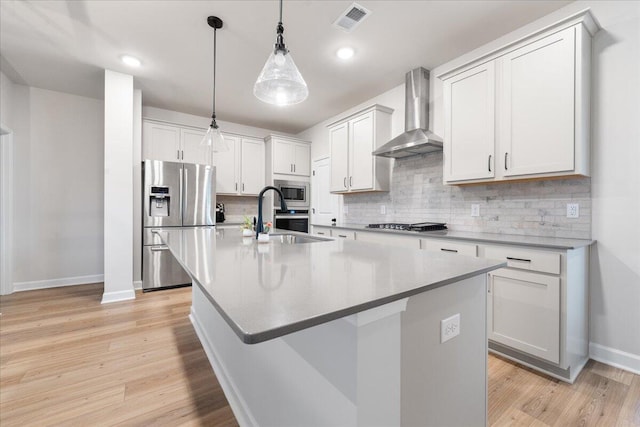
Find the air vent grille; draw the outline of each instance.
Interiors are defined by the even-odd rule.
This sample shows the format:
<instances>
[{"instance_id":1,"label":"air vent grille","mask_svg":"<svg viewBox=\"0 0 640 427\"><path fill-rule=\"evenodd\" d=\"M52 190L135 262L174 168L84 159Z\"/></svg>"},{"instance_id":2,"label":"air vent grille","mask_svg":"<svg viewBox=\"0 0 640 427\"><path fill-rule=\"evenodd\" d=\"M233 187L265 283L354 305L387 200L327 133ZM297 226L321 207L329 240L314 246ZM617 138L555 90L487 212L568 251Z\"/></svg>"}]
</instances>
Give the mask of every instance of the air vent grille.
<instances>
[{"instance_id":1,"label":"air vent grille","mask_svg":"<svg viewBox=\"0 0 640 427\"><path fill-rule=\"evenodd\" d=\"M336 20L333 25L344 31L348 32L352 32L367 16L371 14L369 10L356 3L354 3L346 9Z\"/></svg>"}]
</instances>

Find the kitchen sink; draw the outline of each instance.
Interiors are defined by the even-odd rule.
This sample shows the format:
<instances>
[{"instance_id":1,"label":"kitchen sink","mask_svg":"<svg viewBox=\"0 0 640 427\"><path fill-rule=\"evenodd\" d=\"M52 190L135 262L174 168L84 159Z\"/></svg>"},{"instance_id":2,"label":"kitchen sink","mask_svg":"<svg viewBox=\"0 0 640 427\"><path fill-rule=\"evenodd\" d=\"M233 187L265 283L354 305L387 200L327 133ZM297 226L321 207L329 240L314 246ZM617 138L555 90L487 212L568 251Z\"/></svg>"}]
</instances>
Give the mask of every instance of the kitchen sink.
<instances>
[{"instance_id":1,"label":"kitchen sink","mask_svg":"<svg viewBox=\"0 0 640 427\"><path fill-rule=\"evenodd\" d=\"M279 234L275 233L269 235L269 240L284 244L297 244L312 243L326 241L330 241L331 239L317 237L297 235L291 234Z\"/></svg>"}]
</instances>

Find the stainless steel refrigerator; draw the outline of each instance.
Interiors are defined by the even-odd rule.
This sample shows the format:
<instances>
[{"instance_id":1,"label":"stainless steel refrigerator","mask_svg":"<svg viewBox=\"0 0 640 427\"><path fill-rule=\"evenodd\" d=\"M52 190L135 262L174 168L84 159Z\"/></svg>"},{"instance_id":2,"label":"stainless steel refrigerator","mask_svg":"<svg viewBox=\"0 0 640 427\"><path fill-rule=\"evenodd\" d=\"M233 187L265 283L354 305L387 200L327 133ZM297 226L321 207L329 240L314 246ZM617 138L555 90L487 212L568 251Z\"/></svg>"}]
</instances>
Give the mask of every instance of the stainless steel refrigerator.
<instances>
[{"instance_id":1,"label":"stainless steel refrigerator","mask_svg":"<svg viewBox=\"0 0 640 427\"><path fill-rule=\"evenodd\" d=\"M143 165L143 222L142 287L146 291L191 284L191 279L170 252L168 247L151 231L164 228L178 227L215 226L216 191L215 186L215 167L206 165L190 164L152 160L144 160Z\"/></svg>"}]
</instances>

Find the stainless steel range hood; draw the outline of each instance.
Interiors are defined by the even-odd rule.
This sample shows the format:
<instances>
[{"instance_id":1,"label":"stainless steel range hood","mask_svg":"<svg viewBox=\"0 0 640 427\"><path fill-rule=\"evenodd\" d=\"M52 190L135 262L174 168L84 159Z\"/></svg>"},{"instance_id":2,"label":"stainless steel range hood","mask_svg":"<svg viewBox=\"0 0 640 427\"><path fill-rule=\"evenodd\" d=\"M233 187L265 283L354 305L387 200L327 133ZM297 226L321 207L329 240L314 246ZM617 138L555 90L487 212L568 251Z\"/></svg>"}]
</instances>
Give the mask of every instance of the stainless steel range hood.
<instances>
[{"instance_id":1,"label":"stainless steel range hood","mask_svg":"<svg viewBox=\"0 0 640 427\"><path fill-rule=\"evenodd\" d=\"M405 132L390 141L376 150L372 154L376 156L399 158L428 153L442 151L443 139L428 130L429 110L429 71L421 67L406 73L405 104Z\"/></svg>"}]
</instances>

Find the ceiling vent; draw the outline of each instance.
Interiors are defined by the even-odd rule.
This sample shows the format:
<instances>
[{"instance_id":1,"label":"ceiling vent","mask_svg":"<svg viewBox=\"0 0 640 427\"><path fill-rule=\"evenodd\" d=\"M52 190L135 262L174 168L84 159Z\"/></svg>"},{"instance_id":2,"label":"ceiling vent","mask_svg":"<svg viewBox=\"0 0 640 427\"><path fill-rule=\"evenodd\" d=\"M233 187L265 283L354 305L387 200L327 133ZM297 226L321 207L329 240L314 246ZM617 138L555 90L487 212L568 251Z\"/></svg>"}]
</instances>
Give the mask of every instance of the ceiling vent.
<instances>
[{"instance_id":1,"label":"ceiling vent","mask_svg":"<svg viewBox=\"0 0 640 427\"><path fill-rule=\"evenodd\" d=\"M354 3L346 9L336 20L333 24L335 26L346 32L351 32L367 17L371 14L371 11L356 3Z\"/></svg>"}]
</instances>

